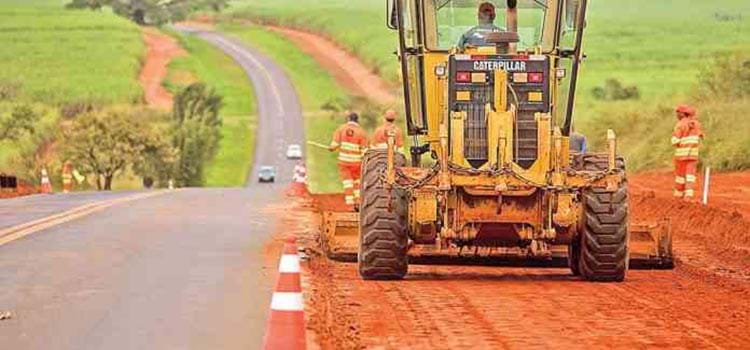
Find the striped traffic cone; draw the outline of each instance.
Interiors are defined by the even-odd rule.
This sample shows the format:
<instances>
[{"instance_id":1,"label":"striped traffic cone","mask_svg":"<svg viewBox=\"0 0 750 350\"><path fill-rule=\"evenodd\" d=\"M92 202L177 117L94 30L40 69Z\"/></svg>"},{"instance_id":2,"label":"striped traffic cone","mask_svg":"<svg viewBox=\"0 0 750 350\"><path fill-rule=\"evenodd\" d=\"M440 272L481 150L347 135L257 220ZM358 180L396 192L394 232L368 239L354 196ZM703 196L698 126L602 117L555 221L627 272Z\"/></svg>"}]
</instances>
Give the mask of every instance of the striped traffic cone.
<instances>
[{"instance_id":1,"label":"striped traffic cone","mask_svg":"<svg viewBox=\"0 0 750 350\"><path fill-rule=\"evenodd\" d=\"M295 239L291 237L284 246L279 266L279 274L275 290L272 297L271 308L262 347L267 350L272 349L306 349L305 334L304 305L300 279L300 262Z\"/></svg>"},{"instance_id":2,"label":"striped traffic cone","mask_svg":"<svg viewBox=\"0 0 750 350\"><path fill-rule=\"evenodd\" d=\"M287 193L289 196L306 197L310 195L309 191L307 187L307 171L305 166L302 162L294 167L294 172L291 185Z\"/></svg>"},{"instance_id":3,"label":"striped traffic cone","mask_svg":"<svg viewBox=\"0 0 750 350\"><path fill-rule=\"evenodd\" d=\"M50 180L48 176L47 170L43 168L41 171L41 193L46 194L52 194L53 192Z\"/></svg>"}]
</instances>

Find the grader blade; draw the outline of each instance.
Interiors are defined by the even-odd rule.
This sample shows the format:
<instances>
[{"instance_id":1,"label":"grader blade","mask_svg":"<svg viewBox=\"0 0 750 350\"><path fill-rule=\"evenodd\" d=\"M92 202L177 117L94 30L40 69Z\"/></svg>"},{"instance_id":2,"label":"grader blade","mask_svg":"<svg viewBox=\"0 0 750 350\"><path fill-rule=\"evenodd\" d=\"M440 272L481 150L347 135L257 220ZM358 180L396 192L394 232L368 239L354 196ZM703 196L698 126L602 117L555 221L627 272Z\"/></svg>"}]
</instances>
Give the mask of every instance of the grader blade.
<instances>
[{"instance_id":1,"label":"grader blade","mask_svg":"<svg viewBox=\"0 0 750 350\"><path fill-rule=\"evenodd\" d=\"M654 224L631 224L629 245L630 251L630 267L636 269L669 269L674 268L672 245L671 226L668 219ZM357 212L344 212L322 211L321 238L323 248L328 258L337 261L356 262L359 244L358 220L359 216ZM567 258L567 245L562 245L551 245L552 255L552 260L548 261L549 266L564 265ZM459 256L446 251L430 254L418 249L422 254L410 251L410 255L416 258L423 258L428 256L434 258L438 255L452 255L455 259ZM425 258L424 261L434 261ZM540 266L537 262L533 266Z\"/></svg>"},{"instance_id":2,"label":"grader blade","mask_svg":"<svg viewBox=\"0 0 750 350\"><path fill-rule=\"evenodd\" d=\"M324 251L329 259L341 261L357 261L359 230L358 232L359 220L358 213L354 212L344 212L322 211L321 241Z\"/></svg>"},{"instance_id":3,"label":"grader blade","mask_svg":"<svg viewBox=\"0 0 750 350\"><path fill-rule=\"evenodd\" d=\"M629 243L630 255L630 266L634 268L657 269L670 269L674 268L671 227L669 220L663 220L654 224L630 224L630 239Z\"/></svg>"}]
</instances>

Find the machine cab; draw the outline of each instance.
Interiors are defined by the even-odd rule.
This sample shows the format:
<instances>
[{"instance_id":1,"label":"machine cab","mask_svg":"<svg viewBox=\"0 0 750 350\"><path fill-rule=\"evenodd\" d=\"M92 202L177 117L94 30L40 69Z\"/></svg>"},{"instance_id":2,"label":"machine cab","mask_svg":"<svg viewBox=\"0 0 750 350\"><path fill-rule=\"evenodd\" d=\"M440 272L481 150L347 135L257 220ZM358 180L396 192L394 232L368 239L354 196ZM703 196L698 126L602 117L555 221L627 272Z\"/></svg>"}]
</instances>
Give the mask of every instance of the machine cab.
<instances>
[{"instance_id":1,"label":"machine cab","mask_svg":"<svg viewBox=\"0 0 750 350\"><path fill-rule=\"evenodd\" d=\"M452 163L477 169L496 167L503 163L512 163L522 171L536 166L535 172L544 172L549 159L542 159L549 139L557 127L565 137L570 131L577 73L581 56L581 39L587 0L389 0L388 5L388 27L399 31L399 53L402 71L408 130L411 135L417 135L435 151L439 142L441 125L448 131L451 140L447 150ZM482 10L492 9L492 17L483 16Z\"/></svg>"}]
</instances>

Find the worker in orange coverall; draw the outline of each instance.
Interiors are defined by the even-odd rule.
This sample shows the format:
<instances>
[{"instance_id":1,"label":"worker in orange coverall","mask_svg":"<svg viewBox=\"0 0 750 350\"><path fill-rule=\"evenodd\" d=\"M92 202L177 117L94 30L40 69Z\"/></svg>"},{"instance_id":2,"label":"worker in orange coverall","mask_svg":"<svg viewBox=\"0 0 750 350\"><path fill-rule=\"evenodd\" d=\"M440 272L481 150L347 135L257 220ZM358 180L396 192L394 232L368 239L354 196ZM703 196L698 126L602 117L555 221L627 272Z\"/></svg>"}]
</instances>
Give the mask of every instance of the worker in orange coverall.
<instances>
[{"instance_id":1,"label":"worker in orange coverall","mask_svg":"<svg viewBox=\"0 0 750 350\"><path fill-rule=\"evenodd\" d=\"M384 113L384 123L375 130L371 143L371 148L376 149L387 149L388 136L389 132L393 132L396 151L403 153L403 145L404 143L402 131L394 124L397 114L394 110L389 110Z\"/></svg>"},{"instance_id":2,"label":"worker in orange coverall","mask_svg":"<svg viewBox=\"0 0 750 350\"><path fill-rule=\"evenodd\" d=\"M681 199L690 200L695 196L695 189L697 166L699 158L699 151L704 135L700 123L696 117L696 110L690 106L684 105L678 105L675 110L678 121L676 125L671 139L671 143L675 149L674 157L675 177L674 196Z\"/></svg>"},{"instance_id":3,"label":"worker in orange coverall","mask_svg":"<svg viewBox=\"0 0 750 350\"><path fill-rule=\"evenodd\" d=\"M349 113L347 117L348 121L337 129L333 135L333 139L329 147L329 151L338 151L338 166L344 189L346 205L350 206L356 209L359 205L361 165L364 154L367 149L367 135L358 122L359 116L355 113Z\"/></svg>"}]
</instances>

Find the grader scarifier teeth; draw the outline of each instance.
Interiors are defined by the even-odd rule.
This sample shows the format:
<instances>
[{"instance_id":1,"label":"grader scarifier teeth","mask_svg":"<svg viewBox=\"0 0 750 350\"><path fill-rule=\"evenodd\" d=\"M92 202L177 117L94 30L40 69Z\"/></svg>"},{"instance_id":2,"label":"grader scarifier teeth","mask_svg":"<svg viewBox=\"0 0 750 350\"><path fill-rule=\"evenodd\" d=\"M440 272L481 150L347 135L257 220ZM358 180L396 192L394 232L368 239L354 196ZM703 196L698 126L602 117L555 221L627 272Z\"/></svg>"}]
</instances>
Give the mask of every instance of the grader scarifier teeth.
<instances>
[{"instance_id":1,"label":"grader scarifier teeth","mask_svg":"<svg viewBox=\"0 0 750 350\"><path fill-rule=\"evenodd\" d=\"M342 212L322 211L322 244L328 258L333 260L355 262L357 257L359 233L358 228L359 224L358 219L358 213L354 212Z\"/></svg>"}]
</instances>

